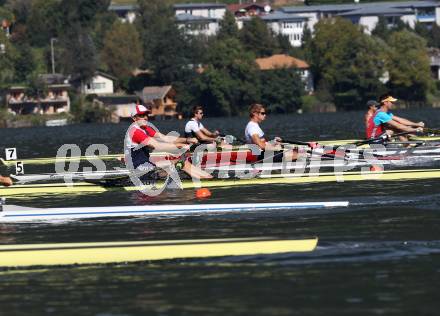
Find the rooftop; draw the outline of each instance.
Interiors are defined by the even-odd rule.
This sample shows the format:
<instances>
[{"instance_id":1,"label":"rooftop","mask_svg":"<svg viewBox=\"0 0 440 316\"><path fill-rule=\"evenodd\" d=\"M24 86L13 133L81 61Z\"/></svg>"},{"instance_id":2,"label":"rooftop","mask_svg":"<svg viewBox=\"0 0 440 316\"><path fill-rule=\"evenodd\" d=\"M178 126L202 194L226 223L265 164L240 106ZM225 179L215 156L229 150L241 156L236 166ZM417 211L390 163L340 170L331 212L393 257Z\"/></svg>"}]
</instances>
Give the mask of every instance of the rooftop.
<instances>
[{"instance_id":1,"label":"rooftop","mask_svg":"<svg viewBox=\"0 0 440 316\"><path fill-rule=\"evenodd\" d=\"M256 58L256 62L258 66L261 70L271 70L283 68L293 68L308 69L309 65L304 61L288 55L282 54L277 54L269 57L263 58Z\"/></svg>"}]
</instances>

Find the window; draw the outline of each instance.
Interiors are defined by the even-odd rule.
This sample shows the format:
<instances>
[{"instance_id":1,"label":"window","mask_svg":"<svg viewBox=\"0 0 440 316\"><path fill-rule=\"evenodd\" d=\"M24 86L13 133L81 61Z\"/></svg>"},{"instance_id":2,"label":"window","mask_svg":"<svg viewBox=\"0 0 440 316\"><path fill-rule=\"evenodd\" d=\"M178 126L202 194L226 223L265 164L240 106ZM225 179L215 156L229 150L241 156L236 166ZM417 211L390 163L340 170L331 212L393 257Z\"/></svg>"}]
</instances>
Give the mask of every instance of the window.
<instances>
[{"instance_id":1,"label":"window","mask_svg":"<svg viewBox=\"0 0 440 316\"><path fill-rule=\"evenodd\" d=\"M102 82L94 82L96 83L92 83L92 89L95 90L101 90L106 88L106 84Z\"/></svg>"}]
</instances>

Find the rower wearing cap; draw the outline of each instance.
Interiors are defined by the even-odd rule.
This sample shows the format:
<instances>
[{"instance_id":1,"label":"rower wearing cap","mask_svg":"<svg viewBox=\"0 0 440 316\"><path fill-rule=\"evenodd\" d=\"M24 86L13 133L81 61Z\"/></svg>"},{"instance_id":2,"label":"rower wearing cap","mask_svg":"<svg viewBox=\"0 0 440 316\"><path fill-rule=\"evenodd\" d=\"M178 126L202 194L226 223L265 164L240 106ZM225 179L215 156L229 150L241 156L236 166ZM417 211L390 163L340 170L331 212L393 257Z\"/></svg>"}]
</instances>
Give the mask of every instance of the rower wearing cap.
<instances>
[{"instance_id":1,"label":"rower wearing cap","mask_svg":"<svg viewBox=\"0 0 440 316\"><path fill-rule=\"evenodd\" d=\"M212 132L205 128L201 122L204 114L202 106L194 106L192 110L192 118L186 123L185 128L185 137L192 137L197 138L200 143L211 143L216 142L219 135L220 134L218 130Z\"/></svg>"},{"instance_id":2,"label":"rower wearing cap","mask_svg":"<svg viewBox=\"0 0 440 316\"><path fill-rule=\"evenodd\" d=\"M390 111L397 99L388 94L385 94L380 97L380 107L375 113L369 120L367 128L367 138L369 139L376 138L385 133L391 136L392 134L402 132L423 132L423 127L426 125L422 122L416 123L404 118L402 118L392 114ZM400 139L404 141L408 138L401 136Z\"/></svg>"},{"instance_id":3,"label":"rower wearing cap","mask_svg":"<svg viewBox=\"0 0 440 316\"><path fill-rule=\"evenodd\" d=\"M280 137L275 137L273 141L267 141L264 133L259 124L263 122L267 118L267 113L263 105L256 103L250 106L249 111L250 120L247 125L245 131L245 139L248 144L254 144L258 146L261 150L261 154L259 155L258 160L263 160L265 159L264 155L265 151L274 151L273 158L273 162L283 162L283 155L286 161L290 161L298 159L298 152L295 150L283 151L281 145L281 141L282 141Z\"/></svg>"},{"instance_id":4,"label":"rower wearing cap","mask_svg":"<svg viewBox=\"0 0 440 316\"><path fill-rule=\"evenodd\" d=\"M132 164L135 169L141 166L145 169L153 169L157 166L150 161L150 154L152 150L167 152L174 152L178 149L184 149L188 150L190 145L199 143L196 138L187 138L167 136L161 133L150 124L148 122L148 116L151 112L151 106L146 106L139 104L137 104L132 114L132 118L135 124L132 125L129 134L128 142L130 150ZM192 177L199 179L206 178L212 178L212 176L185 160L182 170L184 171ZM139 145L143 145L140 149L136 149ZM174 163L178 163L177 159Z\"/></svg>"}]
</instances>

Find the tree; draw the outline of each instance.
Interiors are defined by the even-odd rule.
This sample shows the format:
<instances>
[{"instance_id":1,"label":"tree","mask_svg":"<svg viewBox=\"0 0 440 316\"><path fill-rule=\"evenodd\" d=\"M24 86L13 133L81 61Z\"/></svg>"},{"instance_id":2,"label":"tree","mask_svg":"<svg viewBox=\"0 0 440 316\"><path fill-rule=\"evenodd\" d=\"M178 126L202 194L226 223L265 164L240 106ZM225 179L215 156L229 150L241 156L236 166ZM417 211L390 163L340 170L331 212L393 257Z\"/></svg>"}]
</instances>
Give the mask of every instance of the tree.
<instances>
[{"instance_id":1,"label":"tree","mask_svg":"<svg viewBox=\"0 0 440 316\"><path fill-rule=\"evenodd\" d=\"M381 92L381 86L380 79L384 73L383 58L381 54L381 50L377 48L378 43L362 32L359 27L353 25L350 21L340 18L322 20L315 25L315 36L312 41L311 46L311 62L314 75L318 85L327 86L330 90L329 92L334 95L336 105L342 108L351 109L363 106L365 99L370 95L376 95Z\"/></svg>"},{"instance_id":2,"label":"tree","mask_svg":"<svg viewBox=\"0 0 440 316\"><path fill-rule=\"evenodd\" d=\"M397 95L401 98L411 101L425 101L427 93L432 86L429 58L427 54L426 40L410 31L404 30L403 31L395 32L390 35L388 42L391 49L387 62L387 67L389 71L390 80L388 84L389 88Z\"/></svg>"},{"instance_id":3,"label":"tree","mask_svg":"<svg viewBox=\"0 0 440 316\"><path fill-rule=\"evenodd\" d=\"M61 55L60 61L59 63L64 73L71 74L80 81L84 82L93 77L93 76L96 71L98 63L96 49L90 34L78 24L77 24L60 40L60 44L63 49Z\"/></svg>"},{"instance_id":4,"label":"tree","mask_svg":"<svg viewBox=\"0 0 440 316\"><path fill-rule=\"evenodd\" d=\"M140 32L144 55L143 68L151 68L151 66L155 61L157 57L157 48L161 43L163 41L168 39L164 37L166 32L169 34L169 28L175 29L175 22L173 12L170 6L164 0L138 0L138 10L139 16L135 21L137 28Z\"/></svg>"},{"instance_id":5,"label":"tree","mask_svg":"<svg viewBox=\"0 0 440 316\"><path fill-rule=\"evenodd\" d=\"M93 27L96 22L96 16L107 11L110 4L112 0L96 0L92 1L88 0L78 0L74 1L70 0L62 0L59 7L63 17L63 32L70 29L72 27L77 28L79 24L82 28L89 29L93 28Z\"/></svg>"},{"instance_id":6,"label":"tree","mask_svg":"<svg viewBox=\"0 0 440 316\"><path fill-rule=\"evenodd\" d=\"M104 44L101 55L103 61L107 66L111 73L120 79L121 81L126 82L134 69L142 64L142 48L140 42L139 35L135 27L131 24L127 23L123 23L118 20L116 20L110 29L105 35Z\"/></svg>"},{"instance_id":7,"label":"tree","mask_svg":"<svg viewBox=\"0 0 440 316\"><path fill-rule=\"evenodd\" d=\"M32 46L43 47L48 46L50 39L58 36L58 29L60 29L63 22L60 12L59 3L57 0L33 0L28 20L26 24L27 26L29 42Z\"/></svg>"},{"instance_id":8,"label":"tree","mask_svg":"<svg viewBox=\"0 0 440 316\"><path fill-rule=\"evenodd\" d=\"M40 111L41 111L41 99L45 97L46 94L47 96L47 86L45 82L39 77L36 75L34 75L29 78L28 82L28 86L25 92L27 96L32 98L36 100L37 101L37 105Z\"/></svg>"},{"instance_id":9,"label":"tree","mask_svg":"<svg viewBox=\"0 0 440 316\"><path fill-rule=\"evenodd\" d=\"M195 84L198 91L200 91L200 103L206 107L206 111L211 115L236 115L243 112L247 108L249 104L260 100L259 87L259 83L255 61L255 56L250 52L246 51L239 41L233 37L227 39L215 41L209 48L207 52L207 65L204 71Z\"/></svg>"},{"instance_id":10,"label":"tree","mask_svg":"<svg viewBox=\"0 0 440 316\"><path fill-rule=\"evenodd\" d=\"M301 107L301 96L304 95L304 86L299 75L295 69L279 69L260 72L260 80L265 83L261 88L261 100L269 109L278 113L285 113L292 112Z\"/></svg>"},{"instance_id":11,"label":"tree","mask_svg":"<svg viewBox=\"0 0 440 316\"><path fill-rule=\"evenodd\" d=\"M228 11L227 10L223 18L220 22L220 28L218 33L217 36L218 39L223 39L231 37L238 38L239 31L236 23L235 18L232 12Z\"/></svg>"},{"instance_id":12,"label":"tree","mask_svg":"<svg viewBox=\"0 0 440 316\"><path fill-rule=\"evenodd\" d=\"M254 52L257 57L271 56L279 50L279 45L271 30L269 30L266 24L262 19L258 17L253 17L249 22L245 23L240 33L240 38L242 43L247 50Z\"/></svg>"},{"instance_id":13,"label":"tree","mask_svg":"<svg viewBox=\"0 0 440 316\"><path fill-rule=\"evenodd\" d=\"M429 46L432 47L440 48L440 26L434 23L431 30L431 39L429 42Z\"/></svg>"},{"instance_id":14,"label":"tree","mask_svg":"<svg viewBox=\"0 0 440 316\"><path fill-rule=\"evenodd\" d=\"M24 83L27 79L34 72L36 68L36 64L35 60L31 46L26 44L21 45L17 46L18 53L14 61L15 76L14 79L16 82L20 82Z\"/></svg>"},{"instance_id":15,"label":"tree","mask_svg":"<svg viewBox=\"0 0 440 316\"><path fill-rule=\"evenodd\" d=\"M17 57L18 53L17 51L10 42L7 38L4 32L0 32L0 46L1 44L0 51L0 89L5 87L12 82L15 74L14 65L14 61Z\"/></svg>"},{"instance_id":16,"label":"tree","mask_svg":"<svg viewBox=\"0 0 440 316\"><path fill-rule=\"evenodd\" d=\"M379 16L378 22L375 27L373 31L372 30L372 35L379 37L385 40L386 40L388 36L390 33L390 31L388 27L388 23L385 17L383 16Z\"/></svg>"}]
</instances>

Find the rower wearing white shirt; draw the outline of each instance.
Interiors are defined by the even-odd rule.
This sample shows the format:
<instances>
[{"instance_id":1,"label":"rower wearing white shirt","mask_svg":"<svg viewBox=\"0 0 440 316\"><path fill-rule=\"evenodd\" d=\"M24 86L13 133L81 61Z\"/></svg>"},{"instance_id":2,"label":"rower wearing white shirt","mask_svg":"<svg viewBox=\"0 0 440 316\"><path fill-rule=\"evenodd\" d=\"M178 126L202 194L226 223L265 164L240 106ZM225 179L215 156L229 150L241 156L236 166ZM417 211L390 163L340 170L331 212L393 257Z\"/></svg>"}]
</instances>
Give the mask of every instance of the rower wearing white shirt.
<instances>
[{"instance_id":1,"label":"rower wearing white shirt","mask_svg":"<svg viewBox=\"0 0 440 316\"><path fill-rule=\"evenodd\" d=\"M281 144L281 138L277 137L272 141L268 142L265 137L264 131L260 128L259 124L266 119L266 112L263 105L255 103L251 105L249 110L250 120L247 125L245 131L245 139L248 144L254 144L258 146L261 150L261 154L259 155L258 160L261 160L265 158L265 151L271 151L274 153L268 156L273 158L273 162L282 162L283 158L288 161L296 160L298 156L298 152L293 150L283 151Z\"/></svg>"},{"instance_id":2,"label":"rower wearing white shirt","mask_svg":"<svg viewBox=\"0 0 440 316\"><path fill-rule=\"evenodd\" d=\"M214 143L219 135L219 131L212 132L205 128L201 122L204 114L202 106L196 106L192 108L193 117L185 124L185 137L193 137L197 138L200 143Z\"/></svg>"}]
</instances>

